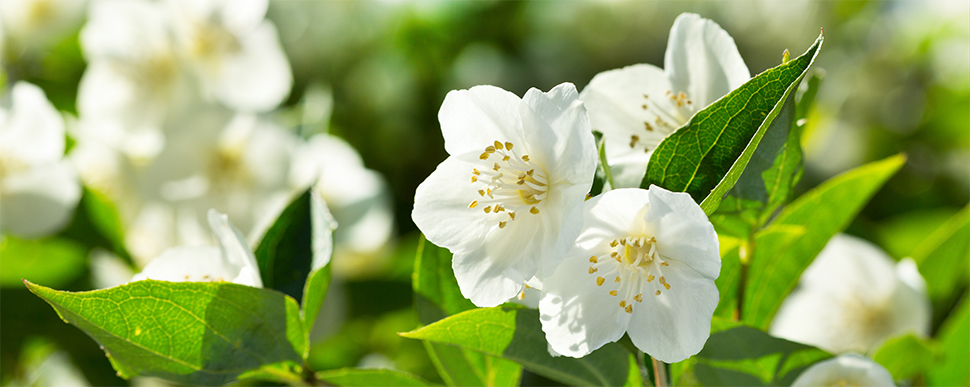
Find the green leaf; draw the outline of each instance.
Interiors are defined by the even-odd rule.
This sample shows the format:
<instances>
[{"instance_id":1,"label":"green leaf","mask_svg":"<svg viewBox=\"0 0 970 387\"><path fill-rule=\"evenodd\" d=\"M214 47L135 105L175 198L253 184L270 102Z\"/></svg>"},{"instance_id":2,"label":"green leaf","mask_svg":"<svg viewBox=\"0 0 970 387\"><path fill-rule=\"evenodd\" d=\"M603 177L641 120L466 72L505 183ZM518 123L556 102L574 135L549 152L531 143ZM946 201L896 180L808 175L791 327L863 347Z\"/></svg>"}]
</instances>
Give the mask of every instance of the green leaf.
<instances>
[{"instance_id":1,"label":"green leaf","mask_svg":"<svg viewBox=\"0 0 970 387\"><path fill-rule=\"evenodd\" d=\"M446 249L437 246L427 241L423 235L419 238L412 280L416 309L422 324L429 324L451 315L476 308L473 304L462 296L452 269L452 254ZM449 385L517 385L522 367L513 362L475 352L438 343L426 342L426 349L441 377Z\"/></svg>"},{"instance_id":2,"label":"green leaf","mask_svg":"<svg viewBox=\"0 0 970 387\"><path fill-rule=\"evenodd\" d=\"M70 223L58 236L77 241L85 245L87 249L99 247L111 251L128 264L132 264L131 258L124 245L124 233L119 215L113 203L104 194L84 186L79 204Z\"/></svg>"},{"instance_id":3,"label":"green leaf","mask_svg":"<svg viewBox=\"0 0 970 387\"><path fill-rule=\"evenodd\" d=\"M335 225L323 199L309 188L292 201L283 211L271 227L266 231L254 252L258 263L264 287L280 291L292 297L303 306L304 320L308 329L312 327L326 294L331 274L328 265L332 251L332 231Z\"/></svg>"},{"instance_id":4,"label":"green leaf","mask_svg":"<svg viewBox=\"0 0 970 387\"><path fill-rule=\"evenodd\" d=\"M397 371L381 369L339 369L337 370L325 371L317 373L317 378L334 385L351 387L364 386L390 386L413 387L430 386L434 385L415 376L408 373Z\"/></svg>"},{"instance_id":5,"label":"green leaf","mask_svg":"<svg viewBox=\"0 0 970 387\"><path fill-rule=\"evenodd\" d=\"M498 307L475 309L451 316L435 323L401 335L405 337L455 345L508 359L522 364L526 369L549 378L571 385L617 386L625 383L629 373L629 353L617 343L608 344L583 358L553 357L548 353L547 343L540 326L538 311L519 308Z\"/></svg>"},{"instance_id":6,"label":"green leaf","mask_svg":"<svg viewBox=\"0 0 970 387\"><path fill-rule=\"evenodd\" d=\"M733 246L730 247L724 246L724 242L721 242L722 249L727 247L727 251L721 253L721 271L715 282L718 289L719 297L719 301L713 315L724 318L735 318L735 312L737 308L737 293L741 267L739 254L740 246L737 239L729 238Z\"/></svg>"},{"instance_id":7,"label":"green leaf","mask_svg":"<svg viewBox=\"0 0 970 387\"><path fill-rule=\"evenodd\" d=\"M888 339L879 349L872 353L872 359L886 368L892 375L895 380L909 380L931 368L938 360L938 351L936 344L927 339L918 337L912 334L908 334Z\"/></svg>"},{"instance_id":8,"label":"green leaf","mask_svg":"<svg viewBox=\"0 0 970 387\"><path fill-rule=\"evenodd\" d=\"M77 243L71 240L53 237L35 240L23 240L8 235L0 237L0 287L22 286L23 279L51 284L56 287L66 285L86 272L87 256L85 249Z\"/></svg>"},{"instance_id":9,"label":"green leaf","mask_svg":"<svg viewBox=\"0 0 970 387\"><path fill-rule=\"evenodd\" d=\"M943 324L937 337L942 342L944 355L943 362L930 370L927 374L928 385L943 386L970 386L970 367L966 367L970 362L970 299L965 296L957 308Z\"/></svg>"},{"instance_id":10,"label":"green leaf","mask_svg":"<svg viewBox=\"0 0 970 387\"><path fill-rule=\"evenodd\" d=\"M844 230L873 195L905 162L905 156L897 155L865 165L830 179L797 199L785 208L771 224L757 233L749 274L743 301L742 318L746 324L765 330L783 300L796 285L801 274L832 236ZM802 226L806 234L792 242L785 232L777 232L777 228L789 228L793 226Z\"/></svg>"},{"instance_id":11,"label":"green leaf","mask_svg":"<svg viewBox=\"0 0 970 387\"><path fill-rule=\"evenodd\" d=\"M229 283L173 282L145 280L103 290L75 293L58 291L24 281L30 291L50 304L64 321L76 326L98 342L121 377L154 376L186 384L225 384L235 380L245 373L275 364L299 367L308 351L308 338L300 318L298 304L292 299L279 292Z\"/></svg>"},{"instance_id":12,"label":"green leaf","mask_svg":"<svg viewBox=\"0 0 970 387\"><path fill-rule=\"evenodd\" d=\"M785 386L790 385L803 370L815 362L831 357L827 352L810 346L773 337L757 329L746 326L736 326L724 330L712 333L705 346L696 356L696 363L693 368L693 376L704 385L746 385Z\"/></svg>"},{"instance_id":13,"label":"green leaf","mask_svg":"<svg viewBox=\"0 0 970 387\"><path fill-rule=\"evenodd\" d=\"M926 280L928 293L933 304L934 315L934 321L940 321L957 300L960 294L958 290L966 287L970 279L970 258L970 205L952 217L915 248L911 256L917 263L920 272Z\"/></svg>"},{"instance_id":14,"label":"green leaf","mask_svg":"<svg viewBox=\"0 0 970 387\"><path fill-rule=\"evenodd\" d=\"M722 198L738 179L774 119L780 112L785 101L813 62L823 39L820 35L815 43L802 56L759 74L741 86L697 113L684 125L660 143L650 158L646 175L641 186L647 188L651 183L676 192L688 192L710 215L717 208Z\"/></svg>"}]
</instances>

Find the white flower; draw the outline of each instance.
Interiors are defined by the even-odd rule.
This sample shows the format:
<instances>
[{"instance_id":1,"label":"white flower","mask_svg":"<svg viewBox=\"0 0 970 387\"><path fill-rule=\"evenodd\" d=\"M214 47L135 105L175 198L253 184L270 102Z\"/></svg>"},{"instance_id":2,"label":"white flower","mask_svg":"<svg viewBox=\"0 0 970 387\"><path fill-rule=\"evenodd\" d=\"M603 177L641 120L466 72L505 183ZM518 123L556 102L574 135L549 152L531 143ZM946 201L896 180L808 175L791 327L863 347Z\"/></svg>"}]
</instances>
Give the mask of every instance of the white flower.
<instances>
[{"instance_id":1,"label":"white flower","mask_svg":"<svg viewBox=\"0 0 970 387\"><path fill-rule=\"evenodd\" d=\"M81 189L77 173L68 161L63 160L65 148L65 136L63 119L38 86L18 81L0 106L0 230L22 237L33 238L52 234L67 225L81 196Z\"/></svg>"},{"instance_id":2,"label":"white flower","mask_svg":"<svg viewBox=\"0 0 970 387\"><path fill-rule=\"evenodd\" d=\"M697 112L741 85L750 78L750 73L739 54L732 38L714 22L694 14L684 13L676 19L670 32L663 70L649 64L638 64L597 74L583 91L581 98L586 104L593 130L603 132L607 157L613 172L616 187L639 187L651 154L663 139L682 125Z\"/></svg>"},{"instance_id":3,"label":"white flower","mask_svg":"<svg viewBox=\"0 0 970 387\"><path fill-rule=\"evenodd\" d=\"M896 263L879 248L864 240L846 235L835 235L801 276L798 287L786 299L772 322L769 332L775 336L815 346L833 353L841 353L851 351L865 353L886 338L907 332L928 335L931 313L924 282L911 258Z\"/></svg>"},{"instance_id":4,"label":"white flower","mask_svg":"<svg viewBox=\"0 0 970 387\"><path fill-rule=\"evenodd\" d=\"M846 354L837 357L816 363L801 373L792 384L793 387L810 386L879 386L894 387L895 383L890 373L881 365L865 357L855 354Z\"/></svg>"},{"instance_id":5,"label":"white flower","mask_svg":"<svg viewBox=\"0 0 970 387\"><path fill-rule=\"evenodd\" d=\"M227 106L246 112L271 110L281 103L289 94L293 81L288 61L281 47L276 30L272 23L264 20L268 5L268 0L173 0L169 2L173 13L172 25L177 49L189 64L208 94Z\"/></svg>"},{"instance_id":6,"label":"white flower","mask_svg":"<svg viewBox=\"0 0 970 387\"><path fill-rule=\"evenodd\" d=\"M335 234L338 255L351 256L334 263L334 269L345 274L359 272L373 267L373 260L388 255L378 254L392 237L394 223L389 190L383 177L377 172L366 168L357 151L341 139L327 134L317 134L299 146L294 158L291 180L295 186L305 188L315 183L314 189L327 203L341 227Z\"/></svg>"},{"instance_id":7,"label":"white flower","mask_svg":"<svg viewBox=\"0 0 970 387\"><path fill-rule=\"evenodd\" d=\"M212 233L216 237L219 247L209 246L186 246L170 248L149 263L143 271L133 277L132 281L151 279L176 282L190 281L195 282L226 281L256 287L262 287L259 269L253 252L240 232L229 221L228 216L211 209L208 214L208 220Z\"/></svg>"},{"instance_id":8,"label":"white flower","mask_svg":"<svg viewBox=\"0 0 970 387\"><path fill-rule=\"evenodd\" d=\"M85 1L75 0L5 0L0 2L0 24L3 28L0 33L15 49L6 52L11 53L33 55L38 54L45 55L50 46L57 43L77 29L84 15Z\"/></svg>"},{"instance_id":9,"label":"white flower","mask_svg":"<svg viewBox=\"0 0 970 387\"><path fill-rule=\"evenodd\" d=\"M709 336L711 319L718 300L718 291L714 283L721 269L716 232L704 213L688 194L671 192L652 185L649 190L635 189L619 189L610 191L586 201L582 231L572 249L552 276L544 278L539 308L542 328L551 347L557 353L574 357L582 357L605 344L620 339L626 332L639 349L660 360L670 363L680 361L700 351Z\"/></svg>"},{"instance_id":10,"label":"white flower","mask_svg":"<svg viewBox=\"0 0 970 387\"><path fill-rule=\"evenodd\" d=\"M480 86L448 93L439 113L446 150L450 155L416 190L412 219L432 243L450 249L454 255L453 267L462 294L478 306L495 306L518 294L525 281L540 273L551 274L579 233L582 219L582 204L590 188L596 165L595 146L584 108L573 85L566 82L545 93L533 88L522 99L495 86Z\"/></svg>"}]
</instances>

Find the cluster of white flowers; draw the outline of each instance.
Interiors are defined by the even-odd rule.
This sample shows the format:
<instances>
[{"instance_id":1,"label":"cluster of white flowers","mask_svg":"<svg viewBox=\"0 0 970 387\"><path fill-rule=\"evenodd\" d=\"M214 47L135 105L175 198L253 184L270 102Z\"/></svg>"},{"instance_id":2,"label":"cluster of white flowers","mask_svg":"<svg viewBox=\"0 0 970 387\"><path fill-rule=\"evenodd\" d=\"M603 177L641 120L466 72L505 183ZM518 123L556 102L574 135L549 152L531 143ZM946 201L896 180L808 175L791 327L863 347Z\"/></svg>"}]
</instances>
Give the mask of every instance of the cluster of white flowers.
<instances>
[{"instance_id":1,"label":"cluster of white flowers","mask_svg":"<svg viewBox=\"0 0 970 387\"><path fill-rule=\"evenodd\" d=\"M671 192L659 187L617 189L587 200L597 163L593 129L603 132L611 167L621 170L617 187L639 187L649 156L658 143L694 113L751 78L730 37L712 21L686 13L675 20L668 49L666 73L648 64L600 73L580 95L572 84L564 83L545 93L531 88L522 99L493 86L480 86L448 93L438 114L449 157L417 188L412 218L429 240L454 252L453 267L462 294L479 306L495 306L521 293L526 283L541 290L539 308L542 327L553 352L578 358L628 333L636 347L665 362L678 362L700 351L709 336L711 318L719 297L714 281L721 270L717 236L706 215L688 194Z\"/></svg>"}]
</instances>

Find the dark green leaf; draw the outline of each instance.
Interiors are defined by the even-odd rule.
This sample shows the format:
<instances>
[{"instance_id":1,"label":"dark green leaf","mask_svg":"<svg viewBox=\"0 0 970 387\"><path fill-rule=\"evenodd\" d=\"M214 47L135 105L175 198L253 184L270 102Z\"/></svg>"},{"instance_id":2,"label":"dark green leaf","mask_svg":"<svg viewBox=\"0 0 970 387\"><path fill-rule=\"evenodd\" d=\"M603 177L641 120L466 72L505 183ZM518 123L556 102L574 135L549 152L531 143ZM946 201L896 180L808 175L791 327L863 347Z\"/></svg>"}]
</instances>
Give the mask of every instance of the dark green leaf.
<instances>
[{"instance_id":1,"label":"dark green leaf","mask_svg":"<svg viewBox=\"0 0 970 387\"><path fill-rule=\"evenodd\" d=\"M22 240L8 235L0 237L0 287L22 286L22 279L52 284L52 286L63 286L80 276L86 273L87 257L85 249L76 242L61 238L48 238L36 240Z\"/></svg>"},{"instance_id":2,"label":"dark green leaf","mask_svg":"<svg viewBox=\"0 0 970 387\"><path fill-rule=\"evenodd\" d=\"M313 258L312 245L311 206L311 193L308 189L290 203L283 211L271 227L267 230L254 252L258 263L264 287L281 291L297 300L302 302L302 293L311 270L311 263Z\"/></svg>"},{"instance_id":3,"label":"dark green leaf","mask_svg":"<svg viewBox=\"0 0 970 387\"><path fill-rule=\"evenodd\" d=\"M615 386L625 384L629 373L629 353L616 343L608 344L583 358L553 357L549 354L544 334L541 329L537 310L497 307L476 309L460 313L414 331L400 334L405 337L455 345L508 359L522 364L526 369L549 378L571 385L586 385Z\"/></svg>"},{"instance_id":4,"label":"dark green leaf","mask_svg":"<svg viewBox=\"0 0 970 387\"><path fill-rule=\"evenodd\" d=\"M63 320L78 327L101 345L112 364L122 377L154 376L186 384L225 384L233 381L245 373L271 365L299 367L308 351L308 339L295 301L279 292L229 283L171 282L147 280L135 282L109 289L75 293L59 291L25 282L32 292L49 303Z\"/></svg>"},{"instance_id":5,"label":"dark green leaf","mask_svg":"<svg viewBox=\"0 0 970 387\"><path fill-rule=\"evenodd\" d=\"M935 386L970 386L970 367L966 366L970 363L970 299L965 296L959 306L944 323L937 337L942 342L944 355L942 364L929 370L927 377L928 384Z\"/></svg>"},{"instance_id":6,"label":"dark green leaf","mask_svg":"<svg viewBox=\"0 0 970 387\"><path fill-rule=\"evenodd\" d=\"M393 386L412 387L431 386L433 385L415 376L408 373L398 371L379 369L341 369L337 370L325 371L317 373L317 378L332 384L339 386L357 387L358 386Z\"/></svg>"},{"instance_id":7,"label":"dark green leaf","mask_svg":"<svg viewBox=\"0 0 970 387\"><path fill-rule=\"evenodd\" d=\"M758 232L753 250L753 257L743 300L742 318L745 323L761 329L766 329L783 300L796 285L801 274L832 236L844 230L873 195L905 162L903 154L865 165L831 179L805 194L787 206L769 226ZM777 228L791 228L792 226L803 227L806 234L792 242L785 232L777 232Z\"/></svg>"},{"instance_id":8,"label":"dark green leaf","mask_svg":"<svg viewBox=\"0 0 970 387\"><path fill-rule=\"evenodd\" d=\"M796 87L798 82L813 62L822 41L821 35L805 54L786 63L765 71L696 114L684 125L660 143L650 159L642 188L654 184L672 191L689 193L705 210L709 215L717 208L722 198L738 179L774 118L780 113L783 103Z\"/></svg>"},{"instance_id":9,"label":"dark green leaf","mask_svg":"<svg viewBox=\"0 0 970 387\"><path fill-rule=\"evenodd\" d=\"M693 373L697 380L706 386L721 385L735 386L744 385L755 386L759 385L784 386L790 385L801 372L813 363L832 356L826 352L813 347L773 337L757 329L745 326L737 326L725 330L712 333L703 350L696 355L697 362L694 366Z\"/></svg>"},{"instance_id":10,"label":"dark green leaf","mask_svg":"<svg viewBox=\"0 0 970 387\"><path fill-rule=\"evenodd\" d=\"M872 359L886 368L892 375L895 380L908 380L926 371L934 365L938 360L936 344L927 339L918 337L912 334L890 338L878 349L872 354Z\"/></svg>"}]
</instances>

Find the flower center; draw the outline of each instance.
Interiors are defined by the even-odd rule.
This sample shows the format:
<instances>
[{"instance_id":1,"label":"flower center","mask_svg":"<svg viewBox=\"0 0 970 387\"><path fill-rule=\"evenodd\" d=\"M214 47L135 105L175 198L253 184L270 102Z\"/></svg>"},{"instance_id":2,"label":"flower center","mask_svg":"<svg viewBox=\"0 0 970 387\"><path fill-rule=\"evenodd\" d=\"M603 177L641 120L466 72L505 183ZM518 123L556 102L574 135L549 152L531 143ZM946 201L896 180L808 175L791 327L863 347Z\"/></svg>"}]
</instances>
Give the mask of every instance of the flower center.
<instances>
[{"instance_id":1,"label":"flower center","mask_svg":"<svg viewBox=\"0 0 970 387\"><path fill-rule=\"evenodd\" d=\"M643 122L645 131L652 132L659 130L665 133L669 133L686 123L689 118L694 114L694 105L685 92L681 91L675 94L669 90L665 94L665 98L669 98L670 104L658 105L655 100L650 98L648 94L643 94L643 101L640 102L640 109L647 113L647 117L652 116L652 120L646 117ZM638 145L645 148L645 151L653 150L646 143L642 142L640 135L631 135L630 147L634 149Z\"/></svg>"},{"instance_id":2,"label":"flower center","mask_svg":"<svg viewBox=\"0 0 970 387\"><path fill-rule=\"evenodd\" d=\"M671 286L663 275L662 267L668 266L667 261L663 260L657 249L655 238L640 235L611 240L608 249L599 255L595 255L588 258L591 265L588 270L589 275L596 275L596 286L603 286L612 277L612 285L607 293L611 296L618 297L623 295L618 305L628 313L632 313L634 300L638 303L642 302L644 287L651 286L655 289L654 294L658 296L665 290L669 290ZM653 283L656 278L657 282Z\"/></svg>"},{"instance_id":3,"label":"flower center","mask_svg":"<svg viewBox=\"0 0 970 387\"><path fill-rule=\"evenodd\" d=\"M483 211L487 214L496 214L499 228L504 228L508 221L515 221L517 213L524 212L534 215L541 213L538 206L547 196L548 188L548 180L543 170L533 163L528 155L520 155L513 151L514 145L510 142L501 142L496 140L493 144L485 148L479 159L485 162L491 161L493 165L482 168L474 168L471 177L471 183L481 185L478 191L480 198L471 202L469 208L484 206Z\"/></svg>"}]
</instances>

